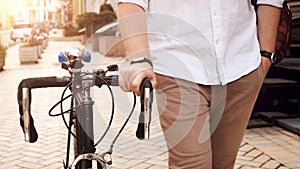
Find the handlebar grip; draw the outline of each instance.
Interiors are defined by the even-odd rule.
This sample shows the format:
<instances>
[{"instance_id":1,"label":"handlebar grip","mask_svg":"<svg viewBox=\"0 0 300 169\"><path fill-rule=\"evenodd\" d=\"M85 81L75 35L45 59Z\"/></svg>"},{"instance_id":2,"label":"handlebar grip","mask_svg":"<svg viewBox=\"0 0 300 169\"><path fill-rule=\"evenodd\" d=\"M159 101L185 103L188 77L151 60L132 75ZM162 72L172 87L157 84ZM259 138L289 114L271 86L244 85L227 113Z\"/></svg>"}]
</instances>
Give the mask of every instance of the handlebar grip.
<instances>
[{"instance_id":1,"label":"handlebar grip","mask_svg":"<svg viewBox=\"0 0 300 169\"><path fill-rule=\"evenodd\" d=\"M65 86L70 82L69 78L47 77L41 77L39 78L33 78L23 79L20 83L18 87L18 91L17 96L19 108L20 118L20 124L23 130L25 141L28 142L32 143L36 142L38 138L38 134L35 128L33 119L30 111L31 97L31 90L32 88L53 87L60 87Z\"/></svg>"},{"instance_id":2,"label":"handlebar grip","mask_svg":"<svg viewBox=\"0 0 300 169\"><path fill-rule=\"evenodd\" d=\"M38 135L34 126L33 118L32 117L30 111L30 104L31 100L30 95L30 90L27 88L22 88L22 108L23 114L20 119L20 122L23 129L25 140L27 142L28 142L32 143L36 141L38 137Z\"/></svg>"},{"instance_id":3,"label":"handlebar grip","mask_svg":"<svg viewBox=\"0 0 300 169\"><path fill-rule=\"evenodd\" d=\"M150 132L151 114L152 109L153 93L153 88L150 80L146 78L142 81L140 88L141 93L140 97L141 107L141 113L140 113L138 126L136 132L136 136L137 138L142 140L147 139L147 140L150 139Z\"/></svg>"}]
</instances>

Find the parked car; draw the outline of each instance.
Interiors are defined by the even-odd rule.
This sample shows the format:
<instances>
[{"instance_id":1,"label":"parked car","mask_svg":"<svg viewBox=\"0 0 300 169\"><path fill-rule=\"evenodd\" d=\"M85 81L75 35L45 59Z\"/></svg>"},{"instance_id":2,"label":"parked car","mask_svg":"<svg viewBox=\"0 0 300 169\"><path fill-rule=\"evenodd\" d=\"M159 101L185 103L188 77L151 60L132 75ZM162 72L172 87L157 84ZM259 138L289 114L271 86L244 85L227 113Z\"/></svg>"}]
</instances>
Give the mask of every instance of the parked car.
<instances>
[{"instance_id":1,"label":"parked car","mask_svg":"<svg viewBox=\"0 0 300 169\"><path fill-rule=\"evenodd\" d=\"M13 30L12 30L10 35L11 39L11 40L16 41L19 39L19 40L24 41L29 38L30 38L30 37L32 33L33 25L31 23L27 22L16 22L13 26Z\"/></svg>"}]
</instances>

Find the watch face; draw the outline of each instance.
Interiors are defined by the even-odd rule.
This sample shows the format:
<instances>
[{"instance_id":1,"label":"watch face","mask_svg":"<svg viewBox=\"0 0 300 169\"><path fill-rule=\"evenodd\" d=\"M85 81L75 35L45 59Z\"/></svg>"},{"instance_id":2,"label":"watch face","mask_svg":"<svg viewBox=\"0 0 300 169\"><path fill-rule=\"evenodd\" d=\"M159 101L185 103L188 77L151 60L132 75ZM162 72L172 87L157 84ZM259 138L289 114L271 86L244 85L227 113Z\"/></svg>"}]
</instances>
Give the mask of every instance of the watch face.
<instances>
[{"instance_id":1,"label":"watch face","mask_svg":"<svg viewBox=\"0 0 300 169\"><path fill-rule=\"evenodd\" d=\"M273 52L270 58L272 63L275 63L277 59L277 54L276 56L275 52Z\"/></svg>"}]
</instances>

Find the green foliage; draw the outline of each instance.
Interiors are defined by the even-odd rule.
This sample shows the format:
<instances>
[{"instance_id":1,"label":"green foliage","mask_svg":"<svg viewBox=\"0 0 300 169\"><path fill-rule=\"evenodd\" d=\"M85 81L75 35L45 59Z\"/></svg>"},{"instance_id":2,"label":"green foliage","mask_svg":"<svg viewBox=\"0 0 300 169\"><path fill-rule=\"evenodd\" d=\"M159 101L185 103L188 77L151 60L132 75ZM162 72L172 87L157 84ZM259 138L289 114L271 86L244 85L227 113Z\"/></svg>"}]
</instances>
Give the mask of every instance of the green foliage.
<instances>
[{"instance_id":1,"label":"green foliage","mask_svg":"<svg viewBox=\"0 0 300 169\"><path fill-rule=\"evenodd\" d=\"M115 14L116 13L109 10L105 10L99 13L100 16L107 16L112 18L113 19L117 19L117 15Z\"/></svg>"},{"instance_id":2,"label":"green foliage","mask_svg":"<svg viewBox=\"0 0 300 169\"><path fill-rule=\"evenodd\" d=\"M84 13L80 15L77 15L76 18L76 22L79 28L80 29L84 28L88 25L92 25L90 24L97 25L102 25L102 26L111 22L117 19L117 17L115 13L111 11L106 10L102 12L98 14L99 13L91 12Z\"/></svg>"},{"instance_id":3,"label":"green foliage","mask_svg":"<svg viewBox=\"0 0 300 169\"><path fill-rule=\"evenodd\" d=\"M79 32L79 28L74 26L70 21L70 23L66 23L63 27L64 36L75 36L79 35L78 30Z\"/></svg>"},{"instance_id":4,"label":"green foliage","mask_svg":"<svg viewBox=\"0 0 300 169\"><path fill-rule=\"evenodd\" d=\"M85 32L85 36L88 38L98 29L105 25L110 23L116 20L117 18L116 14L114 12L107 10L104 11L100 13L90 12L84 13L80 15L77 15L75 20L79 30L83 29L84 27Z\"/></svg>"}]
</instances>

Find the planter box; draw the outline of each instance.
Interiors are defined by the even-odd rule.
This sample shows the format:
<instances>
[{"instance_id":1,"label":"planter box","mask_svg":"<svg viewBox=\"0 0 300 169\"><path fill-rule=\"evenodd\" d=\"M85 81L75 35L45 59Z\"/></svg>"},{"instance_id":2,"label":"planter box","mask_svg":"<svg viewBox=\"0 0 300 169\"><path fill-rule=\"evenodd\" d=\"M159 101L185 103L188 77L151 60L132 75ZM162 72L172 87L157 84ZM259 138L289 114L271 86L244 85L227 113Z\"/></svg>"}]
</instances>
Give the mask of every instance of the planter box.
<instances>
[{"instance_id":1,"label":"planter box","mask_svg":"<svg viewBox=\"0 0 300 169\"><path fill-rule=\"evenodd\" d=\"M37 63L38 61L38 51L37 46L24 47L20 46L19 49L19 56L20 62L21 64L25 62L33 62Z\"/></svg>"}]
</instances>

